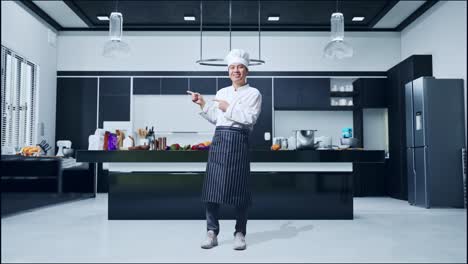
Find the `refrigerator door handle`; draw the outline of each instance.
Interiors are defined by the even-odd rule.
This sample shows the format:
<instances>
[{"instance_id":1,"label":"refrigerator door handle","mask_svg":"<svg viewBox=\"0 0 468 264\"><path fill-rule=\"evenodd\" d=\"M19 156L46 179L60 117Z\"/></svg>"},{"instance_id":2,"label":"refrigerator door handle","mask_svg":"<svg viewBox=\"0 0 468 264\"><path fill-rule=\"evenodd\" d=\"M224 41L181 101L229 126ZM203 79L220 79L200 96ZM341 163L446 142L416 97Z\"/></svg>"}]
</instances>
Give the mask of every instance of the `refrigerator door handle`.
<instances>
[{"instance_id":1,"label":"refrigerator door handle","mask_svg":"<svg viewBox=\"0 0 468 264\"><path fill-rule=\"evenodd\" d=\"M412 165L413 175L413 179L414 203L416 204L417 185L416 175L417 175L416 169L415 156L415 151L413 148L412 155L412 159L413 167Z\"/></svg>"},{"instance_id":2,"label":"refrigerator door handle","mask_svg":"<svg viewBox=\"0 0 468 264\"><path fill-rule=\"evenodd\" d=\"M427 160L427 155L426 150L427 152L427 146L424 146L424 159L423 164L424 168L425 186L424 185L426 196L425 194L425 198L426 208L430 208L429 199L428 186L428 182L429 178L427 174L429 173L428 168L427 170L426 158Z\"/></svg>"}]
</instances>

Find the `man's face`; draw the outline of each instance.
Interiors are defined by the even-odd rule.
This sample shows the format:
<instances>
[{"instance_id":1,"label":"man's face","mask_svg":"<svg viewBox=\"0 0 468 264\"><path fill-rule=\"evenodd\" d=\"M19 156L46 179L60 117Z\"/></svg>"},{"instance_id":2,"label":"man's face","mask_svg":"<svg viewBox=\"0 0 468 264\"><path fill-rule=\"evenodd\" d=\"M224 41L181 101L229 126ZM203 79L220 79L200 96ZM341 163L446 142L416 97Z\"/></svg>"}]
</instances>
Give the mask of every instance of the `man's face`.
<instances>
[{"instance_id":1,"label":"man's face","mask_svg":"<svg viewBox=\"0 0 468 264\"><path fill-rule=\"evenodd\" d=\"M241 83L245 82L248 71L247 67L242 64L231 64L228 69L229 69L229 76L232 82L235 83Z\"/></svg>"}]
</instances>

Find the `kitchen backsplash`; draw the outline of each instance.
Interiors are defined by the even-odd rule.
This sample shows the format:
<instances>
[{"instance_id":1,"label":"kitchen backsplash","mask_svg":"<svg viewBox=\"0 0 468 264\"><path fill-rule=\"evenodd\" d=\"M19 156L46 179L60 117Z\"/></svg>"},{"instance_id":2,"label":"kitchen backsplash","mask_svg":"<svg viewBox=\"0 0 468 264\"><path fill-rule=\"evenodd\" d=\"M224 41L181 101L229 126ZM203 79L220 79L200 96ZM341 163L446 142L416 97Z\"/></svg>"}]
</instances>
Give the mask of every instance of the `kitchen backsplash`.
<instances>
[{"instance_id":1,"label":"kitchen backsplash","mask_svg":"<svg viewBox=\"0 0 468 264\"><path fill-rule=\"evenodd\" d=\"M274 137L291 137L293 130L306 129L316 129L317 131L315 135L316 137L321 136L332 136L332 145L340 145L341 129L347 127L353 128L353 111L274 111Z\"/></svg>"},{"instance_id":2,"label":"kitchen backsplash","mask_svg":"<svg viewBox=\"0 0 468 264\"><path fill-rule=\"evenodd\" d=\"M200 115L200 107L192 102L190 96L174 95L133 95L133 128L143 128L146 126L154 126L156 132L213 132L215 127L215 126L202 117ZM207 103L211 103L214 96L205 95L204 98Z\"/></svg>"},{"instance_id":3,"label":"kitchen backsplash","mask_svg":"<svg viewBox=\"0 0 468 264\"><path fill-rule=\"evenodd\" d=\"M200 143L206 141L211 141L214 134L215 126L199 115L200 107L192 102L189 95L134 95L132 104L133 108L132 117L133 115L133 128L135 131L139 128L145 128L147 125L149 130L153 125L156 137L167 137L167 145L175 143L183 145ZM204 95L206 103L210 103L215 95Z\"/></svg>"},{"instance_id":4,"label":"kitchen backsplash","mask_svg":"<svg viewBox=\"0 0 468 264\"><path fill-rule=\"evenodd\" d=\"M193 144L212 140L214 133L215 126L210 123L199 115L200 110L198 106L192 103L189 96L177 95L133 95L132 110L133 130L154 126L157 137L166 137L168 145L178 143L182 145ZM333 145L340 145L341 129L347 127L353 128L353 111L274 111L273 137L290 137L295 129L317 129L316 136L331 136ZM364 149L388 149L387 121L385 109L365 109L364 114ZM205 100L210 103L215 95L206 95Z\"/></svg>"},{"instance_id":5,"label":"kitchen backsplash","mask_svg":"<svg viewBox=\"0 0 468 264\"><path fill-rule=\"evenodd\" d=\"M388 137L388 113L387 109L380 108L374 109L363 109L363 132L364 148L370 150L386 150L387 153L389 148Z\"/></svg>"}]
</instances>

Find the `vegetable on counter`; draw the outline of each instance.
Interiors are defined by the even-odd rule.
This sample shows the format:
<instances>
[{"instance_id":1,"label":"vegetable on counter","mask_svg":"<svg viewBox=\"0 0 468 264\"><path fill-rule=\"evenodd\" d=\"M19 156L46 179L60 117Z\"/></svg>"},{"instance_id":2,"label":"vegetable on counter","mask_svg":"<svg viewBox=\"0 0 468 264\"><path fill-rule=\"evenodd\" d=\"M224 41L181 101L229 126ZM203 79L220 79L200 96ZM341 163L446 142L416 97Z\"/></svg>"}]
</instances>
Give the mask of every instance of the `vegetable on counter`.
<instances>
[{"instance_id":1,"label":"vegetable on counter","mask_svg":"<svg viewBox=\"0 0 468 264\"><path fill-rule=\"evenodd\" d=\"M173 151L181 151L200 150L208 150L210 145L211 145L211 141L205 141L205 142L193 145L187 145L181 146L181 145L176 143L166 147L166 150Z\"/></svg>"},{"instance_id":2,"label":"vegetable on counter","mask_svg":"<svg viewBox=\"0 0 468 264\"><path fill-rule=\"evenodd\" d=\"M278 144L274 144L271 146L271 150L276 151L280 149L282 147Z\"/></svg>"}]
</instances>

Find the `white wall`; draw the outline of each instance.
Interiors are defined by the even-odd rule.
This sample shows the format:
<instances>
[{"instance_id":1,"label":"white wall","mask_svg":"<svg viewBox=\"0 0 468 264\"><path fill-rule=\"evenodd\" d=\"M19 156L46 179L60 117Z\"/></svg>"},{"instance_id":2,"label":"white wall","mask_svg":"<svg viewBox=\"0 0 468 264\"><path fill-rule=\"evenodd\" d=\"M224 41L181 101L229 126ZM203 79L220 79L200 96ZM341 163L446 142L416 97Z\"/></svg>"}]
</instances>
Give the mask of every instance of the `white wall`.
<instances>
[{"instance_id":1,"label":"white wall","mask_svg":"<svg viewBox=\"0 0 468 264\"><path fill-rule=\"evenodd\" d=\"M363 109L363 142L364 140L363 148L370 150L385 150L387 153L389 148L388 143L388 113L387 109Z\"/></svg>"},{"instance_id":2,"label":"white wall","mask_svg":"<svg viewBox=\"0 0 468 264\"><path fill-rule=\"evenodd\" d=\"M49 27L45 25L25 10L15 2L11 1L1 1L1 44L11 49L24 57L39 66L39 85L38 94L39 98L38 105L38 123L44 123L44 138L48 141L51 146L55 146L55 124L56 102L56 85L57 55L56 48L48 44ZM38 133L37 140L40 140L39 129L37 129Z\"/></svg>"},{"instance_id":3,"label":"white wall","mask_svg":"<svg viewBox=\"0 0 468 264\"><path fill-rule=\"evenodd\" d=\"M465 98L467 93L467 39L467 5L466 1L440 1L405 29L401 34L401 50L402 60L413 54L432 54L433 66L433 75L437 78L464 78ZM467 102L465 100L465 125L467 116L466 106Z\"/></svg>"},{"instance_id":4,"label":"white wall","mask_svg":"<svg viewBox=\"0 0 468 264\"><path fill-rule=\"evenodd\" d=\"M467 5L465 1L440 1L405 29L401 34L401 58L402 60L414 54L432 54L433 60L433 73L436 78L465 78L465 88L466 86L467 56L467 40L466 9Z\"/></svg>"},{"instance_id":5,"label":"white wall","mask_svg":"<svg viewBox=\"0 0 468 264\"><path fill-rule=\"evenodd\" d=\"M108 32L61 32L58 38L58 71L65 71L220 71L222 67L199 66L195 62L199 57L200 41L199 32L124 32L124 40L131 46L131 57L123 59L109 59L102 56L102 49L108 38ZM263 32L261 41L262 47L262 59L266 60L266 64L252 69L262 71L385 71L400 62L400 32L346 32L345 39L355 48L355 57L338 62L330 62L322 59L322 51L329 38L329 32ZM203 43L203 58L223 58L227 54L229 42L228 32L204 32ZM233 32L232 47L246 49L250 54L252 58L258 58L258 43L257 32Z\"/></svg>"}]
</instances>

